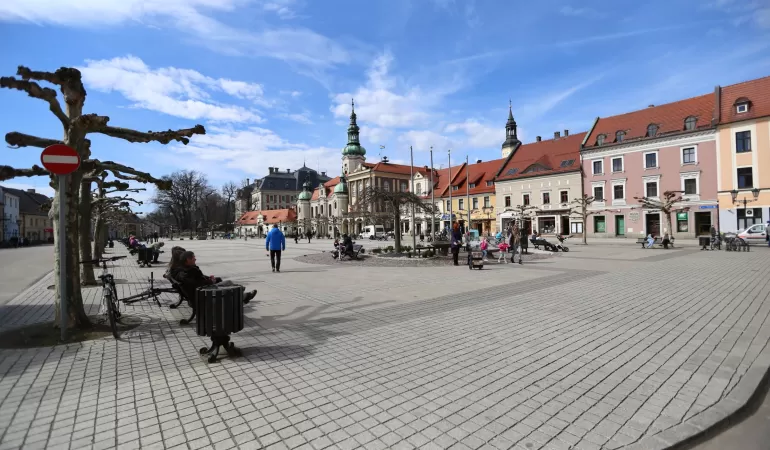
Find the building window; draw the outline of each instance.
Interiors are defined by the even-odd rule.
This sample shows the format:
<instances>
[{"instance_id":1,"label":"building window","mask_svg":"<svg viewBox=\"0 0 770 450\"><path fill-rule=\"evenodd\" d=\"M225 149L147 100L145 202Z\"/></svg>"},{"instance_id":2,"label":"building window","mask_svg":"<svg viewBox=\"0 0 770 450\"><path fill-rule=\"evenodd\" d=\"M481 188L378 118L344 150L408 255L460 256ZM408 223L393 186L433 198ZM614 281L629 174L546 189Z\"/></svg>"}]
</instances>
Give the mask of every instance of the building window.
<instances>
[{"instance_id":1,"label":"building window","mask_svg":"<svg viewBox=\"0 0 770 450\"><path fill-rule=\"evenodd\" d=\"M538 232L546 234L554 234L556 230L555 231L556 225L556 221L555 217L540 217L538 220Z\"/></svg>"},{"instance_id":2,"label":"building window","mask_svg":"<svg viewBox=\"0 0 770 450\"><path fill-rule=\"evenodd\" d=\"M416 186L416 194L418 195L422 195L422 187L421 183L417 183Z\"/></svg>"},{"instance_id":3,"label":"building window","mask_svg":"<svg viewBox=\"0 0 770 450\"><path fill-rule=\"evenodd\" d=\"M752 151L751 150L751 132L749 131L736 132L736 153L748 152Z\"/></svg>"},{"instance_id":4,"label":"building window","mask_svg":"<svg viewBox=\"0 0 770 450\"><path fill-rule=\"evenodd\" d=\"M472 189L476 187L476 184L474 183L470 183L469 185L469 189Z\"/></svg>"},{"instance_id":5,"label":"building window","mask_svg":"<svg viewBox=\"0 0 770 450\"><path fill-rule=\"evenodd\" d=\"M473 197L475 198L472 199L472 209L474 210L478 209L478 198Z\"/></svg>"},{"instance_id":6,"label":"building window","mask_svg":"<svg viewBox=\"0 0 770 450\"><path fill-rule=\"evenodd\" d=\"M486 186L494 186L494 182L493 180L490 180L486 181Z\"/></svg>"},{"instance_id":7,"label":"building window","mask_svg":"<svg viewBox=\"0 0 770 450\"><path fill-rule=\"evenodd\" d=\"M616 134L616 142L619 143L623 142L624 136L625 136L625 132L621 131L617 131Z\"/></svg>"},{"instance_id":8,"label":"building window","mask_svg":"<svg viewBox=\"0 0 770 450\"><path fill-rule=\"evenodd\" d=\"M504 206L506 207L510 207L511 205L511 197L509 196L505 196L504 199Z\"/></svg>"},{"instance_id":9,"label":"building window","mask_svg":"<svg viewBox=\"0 0 770 450\"><path fill-rule=\"evenodd\" d=\"M545 191L542 195L543 200L543 204L550 204L550 193L546 192Z\"/></svg>"},{"instance_id":10,"label":"building window","mask_svg":"<svg viewBox=\"0 0 770 450\"><path fill-rule=\"evenodd\" d=\"M683 180L684 184L684 194L687 195L696 195L698 194L697 189L697 180L694 178L688 178Z\"/></svg>"},{"instance_id":11,"label":"building window","mask_svg":"<svg viewBox=\"0 0 770 450\"><path fill-rule=\"evenodd\" d=\"M748 103L743 103L736 105L736 113L740 114L748 112Z\"/></svg>"},{"instance_id":12,"label":"building window","mask_svg":"<svg viewBox=\"0 0 770 450\"><path fill-rule=\"evenodd\" d=\"M696 151L694 147L690 147L682 149L682 163L685 164L695 164L696 162Z\"/></svg>"},{"instance_id":13,"label":"building window","mask_svg":"<svg viewBox=\"0 0 770 450\"><path fill-rule=\"evenodd\" d=\"M593 174L596 175L603 174L603 161L601 160L595 160L592 165L593 169Z\"/></svg>"},{"instance_id":14,"label":"building window","mask_svg":"<svg viewBox=\"0 0 770 450\"><path fill-rule=\"evenodd\" d=\"M621 157L614 157L616 158L612 158L612 171L615 172L622 172L623 170L623 158Z\"/></svg>"},{"instance_id":15,"label":"building window","mask_svg":"<svg viewBox=\"0 0 770 450\"><path fill-rule=\"evenodd\" d=\"M570 230L571 234L582 234L583 232L583 223L581 222L572 222L570 225Z\"/></svg>"},{"instance_id":16,"label":"building window","mask_svg":"<svg viewBox=\"0 0 770 450\"><path fill-rule=\"evenodd\" d=\"M385 192L389 192L390 190L390 183L386 181L382 183L382 185Z\"/></svg>"},{"instance_id":17,"label":"building window","mask_svg":"<svg viewBox=\"0 0 770 450\"><path fill-rule=\"evenodd\" d=\"M407 192L408 190L407 183L401 183L401 192Z\"/></svg>"},{"instance_id":18,"label":"building window","mask_svg":"<svg viewBox=\"0 0 770 450\"><path fill-rule=\"evenodd\" d=\"M604 144L606 137L606 135L602 134L601 134L597 136L596 144L600 146Z\"/></svg>"},{"instance_id":19,"label":"building window","mask_svg":"<svg viewBox=\"0 0 770 450\"><path fill-rule=\"evenodd\" d=\"M485 196L484 199L484 208L489 208L490 206L490 198L489 196Z\"/></svg>"},{"instance_id":20,"label":"building window","mask_svg":"<svg viewBox=\"0 0 770 450\"><path fill-rule=\"evenodd\" d=\"M446 202L446 210L447 212L450 211L451 207L450 201L448 199Z\"/></svg>"},{"instance_id":21,"label":"building window","mask_svg":"<svg viewBox=\"0 0 770 450\"><path fill-rule=\"evenodd\" d=\"M750 189L754 187L753 180L753 173L751 167L744 168L738 168L737 173L738 189Z\"/></svg>"},{"instance_id":22,"label":"building window","mask_svg":"<svg viewBox=\"0 0 770 450\"><path fill-rule=\"evenodd\" d=\"M568 196L568 192L570 191L561 191L560 194L560 202L562 203L566 203L569 201Z\"/></svg>"},{"instance_id":23,"label":"building window","mask_svg":"<svg viewBox=\"0 0 770 450\"><path fill-rule=\"evenodd\" d=\"M645 169L657 168L658 167L657 156L657 152L651 152L649 153L645 153L644 155L645 165Z\"/></svg>"},{"instance_id":24,"label":"building window","mask_svg":"<svg viewBox=\"0 0 770 450\"><path fill-rule=\"evenodd\" d=\"M606 231L605 217L603 216L594 216L594 232L597 233L605 233Z\"/></svg>"},{"instance_id":25,"label":"building window","mask_svg":"<svg viewBox=\"0 0 770 450\"><path fill-rule=\"evenodd\" d=\"M650 181L645 183L645 196L648 197L658 197L658 183L653 181Z\"/></svg>"},{"instance_id":26,"label":"building window","mask_svg":"<svg viewBox=\"0 0 770 450\"><path fill-rule=\"evenodd\" d=\"M464 199L459 199L458 202L458 209L460 210L464 210Z\"/></svg>"},{"instance_id":27,"label":"building window","mask_svg":"<svg viewBox=\"0 0 770 450\"><path fill-rule=\"evenodd\" d=\"M604 188L601 186L595 186L593 189L593 194L595 201L603 201L604 199Z\"/></svg>"},{"instance_id":28,"label":"building window","mask_svg":"<svg viewBox=\"0 0 770 450\"><path fill-rule=\"evenodd\" d=\"M613 188L613 200L620 200L625 198L624 195L624 186L622 185L614 185Z\"/></svg>"},{"instance_id":29,"label":"building window","mask_svg":"<svg viewBox=\"0 0 770 450\"><path fill-rule=\"evenodd\" d=\"M677 232L688 232L689 227L688 226L689 220L687 212L677 212L676 214Z\"/></svg>"},{"instance_id":30,"label":"building window","mask_svg":"<svg viewBox=\"0 0 770 450\"><path fill-rule=\"evenodd\" d=\"M686 118L684 124L684 130L688 131L695 130L697 122L697 118L693 116L689 116L691 117Z\"/></svg>"},{"instance_id":31,"label":"building window","mask_svg":"<svg viewBox=\"0 0 770 450\"><path fill-rule=\"evenodd\" d=\"M654 137L657 135L658 131L658 126L655 124L649 124L647 128L647 137Z\"/></svg>"},{"instance_id":32,"label":"building window","mask_svg":"<svg viewBox=\"0 0 770 450\"><path fill-rule=\"evenodd\" d=\"M452 186L452 190L455 191L459 190L459 186Z\"/></svg>"},{"instance_id":33,"label":"building window","mask_svg":"<svg viewBox=\"0 0 770 450\"><path fill-rule=\"evenodd\" d=\"M522 196L523 201L523 205L528 206L526 205L530 205L530 195L528 194L523 194L523 198Z\"/></svg>"}]
</instances>

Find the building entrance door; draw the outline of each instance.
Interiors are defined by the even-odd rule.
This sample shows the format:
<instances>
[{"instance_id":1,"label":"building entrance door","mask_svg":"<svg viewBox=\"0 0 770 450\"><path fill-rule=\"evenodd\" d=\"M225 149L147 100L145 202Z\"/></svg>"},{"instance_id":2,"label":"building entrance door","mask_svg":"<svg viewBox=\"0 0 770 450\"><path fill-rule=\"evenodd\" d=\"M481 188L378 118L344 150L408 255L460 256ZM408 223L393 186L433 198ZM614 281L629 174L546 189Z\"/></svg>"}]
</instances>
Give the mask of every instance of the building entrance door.
<instances>
[{"instance_id":1,"label":"building entrance door","mask_svg":"<svg viewBox=\"0 0 770 450\"><path fill-rule=\"evenodd\" d=\"M564 235L566 235L570 234L570 227L569 216L567 215L562 215L560 218L560 228L559 232Z\"/></svg>"},{"instance_id":2,"label":"building entrance door","mask_svg":"<svg viewBox=\"0 0 770 450\"><path fill-rule=\"evenodd\" d=\"M695 212L695 224L696 236L706 235L710 235L712 212Z\"/></svg>"},{"instance_id":3,"label":"building entrance door","mask_svg":"<svg viewBox=\"0 0 770 450\"><path fill-rule=\"evenodd\" d=\"M651 234L654 237L660 237L660 217L659 213L655 212L653 213L649 213L645 215L646 234L649 235Z\"/></svg>"},{"instance_id":4,"label":"building entrance door","mask_svg":"<svg viewBox=\"0 0 770 450\"><path fill-rule=\"evenodd\" d=\"M625 216L623 215L616 215L615 218L615 235L618 236L625 236Z\"/></svg>"}]
</instances>

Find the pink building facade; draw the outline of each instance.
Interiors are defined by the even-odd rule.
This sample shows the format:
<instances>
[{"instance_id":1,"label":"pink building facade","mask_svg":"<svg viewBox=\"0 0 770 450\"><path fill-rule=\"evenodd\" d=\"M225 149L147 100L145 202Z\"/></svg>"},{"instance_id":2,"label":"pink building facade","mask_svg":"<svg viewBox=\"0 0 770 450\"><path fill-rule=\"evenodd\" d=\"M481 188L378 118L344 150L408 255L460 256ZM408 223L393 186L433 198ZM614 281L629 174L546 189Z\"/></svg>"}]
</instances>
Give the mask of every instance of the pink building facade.
<instances>
[{"instance_id":1,"label":"pink building facade","mask_svg":"<svg viewBox=\"0 0 770 450\"><path fill-rule=\"evenodd\" d=\"M596 199L589 209L592 213L584 227L589 237L639 238L651 234L657 237L668 233L676 238L692 238L709 233L712 225L718 228L718 217L716 131L713 120L713 96L704 96L608 118L599 118L582 145L583 193ZM684 198L671 213L669 230L667 221L660 209L644 209L635 197L662 198L665 191L677 191Z\"/></svg>"}]
</instances>

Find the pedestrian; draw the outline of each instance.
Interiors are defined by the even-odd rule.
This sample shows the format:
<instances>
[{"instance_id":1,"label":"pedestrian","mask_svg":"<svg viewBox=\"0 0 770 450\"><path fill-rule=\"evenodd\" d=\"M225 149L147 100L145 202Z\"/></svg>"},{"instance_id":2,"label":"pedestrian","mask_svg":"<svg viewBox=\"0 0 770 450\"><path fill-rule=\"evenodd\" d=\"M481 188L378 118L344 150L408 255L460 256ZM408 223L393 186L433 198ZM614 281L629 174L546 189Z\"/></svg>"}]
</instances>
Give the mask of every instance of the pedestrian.
<instances>
[{"instance_id":1,"label":"pedestrian","mask_svg":"<svg viewBox=\"0 0 770 450\"><path fill-rule=\"evenodd\" d=\"M309 229L306 234L307 236L308 243L310 243L311 239L311 233Z\"/></svg>"},{"instance_id":2,"label":"pedestrian","mask_svg":"<svg viewBox=\"0 0 770 450\"><path fill-rule=\"evenodd\" d=\"M662 242L664 249L668 249L668 247L670 243L670 237L668 232L666 231L668 230L664 230L664 234Z\"/></svg>"},{"instance_id":3,"label":"pedestrian","mask_svg":"<svg viewBox=\"0 0 770 450\"><path fill-rule=\"evenodd\" d=\"M488 239L486 236L481 238L480 247L480 249L482 253L482 258L484 262L488 262L487 256L488 252Z\"/></svg>"},{"instance_id":4,"label":"pedestrian","mask_svg":"<svg viewBox=\"0 0 770 450\"><path fill-rule=\"evenodd\" d=\"M157 231L153 233L154 242L157 243L159 242L159 234Z\"/></svg>"},{"instance_id":5,"label":"pedestrian","mask_svg":"<svg viewBox=\"0 0 770 450\"><path fill-rule=\"evenodd\" d=\"M273 272L280 272L281 252L285 250L285 237L279 228L277 224L273 224L272 229L267 233L266 240L266 248L269 252L272 269Z\"/></svg>"},{"instance_id":6,"label":"pedestrian","mask_svg":"<svg viewBox=\"0 0 770 450\"><path fill-rule=\"evenodd\" d=\"M459 251L462 244L462 235L459 224L458 222L454 222L452 227L451 236L451 247L453 258L453 262L454 266L459 266Z\"/></svg>"}]
</instances>

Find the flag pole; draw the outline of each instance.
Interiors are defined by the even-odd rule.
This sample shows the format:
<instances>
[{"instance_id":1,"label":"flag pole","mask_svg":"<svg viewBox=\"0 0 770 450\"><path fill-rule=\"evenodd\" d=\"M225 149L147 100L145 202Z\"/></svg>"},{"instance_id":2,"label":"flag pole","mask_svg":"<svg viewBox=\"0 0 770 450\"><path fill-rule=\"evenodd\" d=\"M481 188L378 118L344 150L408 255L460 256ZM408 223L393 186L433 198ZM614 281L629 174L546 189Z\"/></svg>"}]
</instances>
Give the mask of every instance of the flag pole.
<instances>
[{"instance_id":1,"label":"flag pole","mask_svg":"<svg viewBox=\"0 0 770 450\"><path fill-rule=\"evenodd\" d=\"M470 233L471 221L471 207L469 191L470 178L469 177L469 170L468 157L466 154L466 199L468 211L467 218L468 216L468 221L466 233Z\"/></svg>"},{"instance_id":2,"label":"flag pole","mask_svg":"<svg viewBox=\"0 0 770 450\"><path fill-rule=\"evenodd\" d=\"M410 229L413 239L413 247L412 245L413 252L416 247L415 220L415 206L413 202L412 204ZM413 163L413 149L410 145L410 182L411 192L414 193L414 176L413 172L414 168Z\"/></svg>"},{"instance_id":3,"label":"flag pole","mask_svg":"<svg viewBox=\"0 0 770 450\"><path fill-rule=\"evenodd\" d=\"M453 216L452 211L453 213L452 194L452 188L451 181L452 183L451 162L451 149L448 149L448 163L449 177L448 181L449 197L449 201L448 216L450 224L450 233L453 221Z\"/></svg>"},{"instance_id":4,"label":"flag pole","mask_svg":"<svg viewBox=\"0 0 770 450\"><path fill-rule=\"evenodd\" d=\"M435 222L435 217L436 213L435 209L435 195L434 191L435 185L434 178L433 155L433 149L432 145L430 149L431 187L431 204L432 202L431 211L431 240L436 237Z\"/></svg>"}]
</instances>

